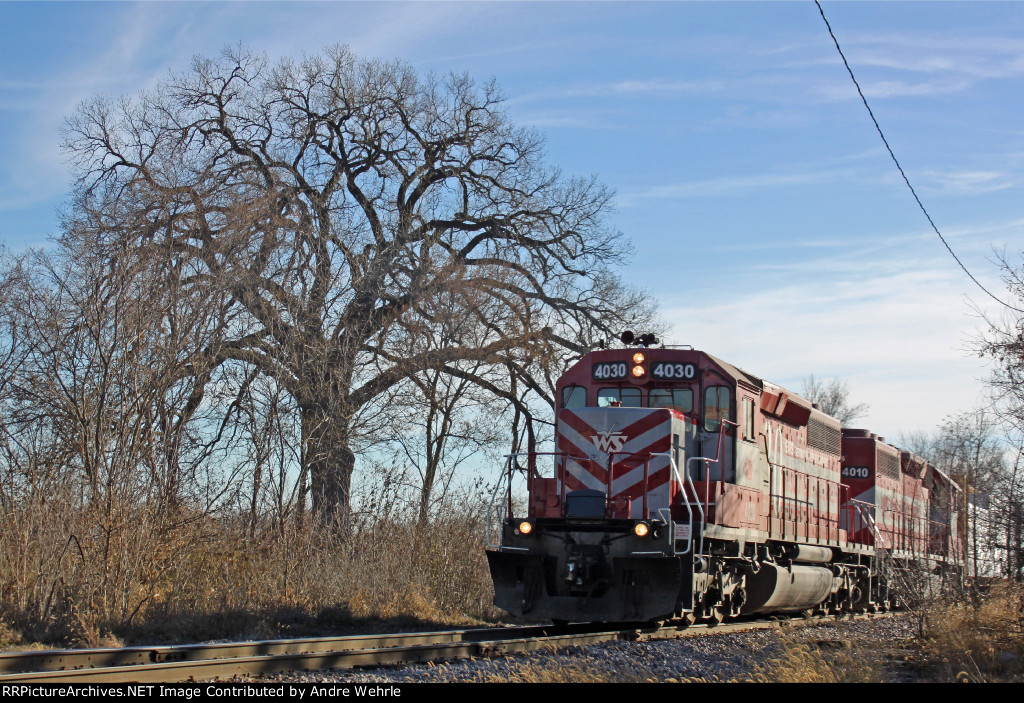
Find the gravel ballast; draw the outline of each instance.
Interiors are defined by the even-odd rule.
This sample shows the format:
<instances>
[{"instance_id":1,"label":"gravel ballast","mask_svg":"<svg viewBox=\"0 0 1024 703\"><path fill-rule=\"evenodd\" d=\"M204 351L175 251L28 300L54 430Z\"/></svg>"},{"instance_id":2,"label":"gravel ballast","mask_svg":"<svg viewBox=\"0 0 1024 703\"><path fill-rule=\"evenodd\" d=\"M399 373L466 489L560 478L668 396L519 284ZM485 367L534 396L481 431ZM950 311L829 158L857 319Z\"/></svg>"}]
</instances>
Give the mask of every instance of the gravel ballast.
<instances>
[{"instance_id":1,"label":"gravel ballast","mask_svg":"<svg viewBox=\"0 0 1024 703\"><path fill-rule=\"evenodd\" d=\"M867 620L839 621L811 626L729 633L725 632L667 640L640 642L613 642L532 652L528 654L396 667L273 674L245 680L267 682L380 683L518 681L727 681L748 680L784 653L784 642L802 642L822 650L850 651L853 656L870 656L888 662L881 674L885 681L907 681L909 676L899 666L901 648L914 636L914 622L908 616Z\"/></svg>"}]
</instances>

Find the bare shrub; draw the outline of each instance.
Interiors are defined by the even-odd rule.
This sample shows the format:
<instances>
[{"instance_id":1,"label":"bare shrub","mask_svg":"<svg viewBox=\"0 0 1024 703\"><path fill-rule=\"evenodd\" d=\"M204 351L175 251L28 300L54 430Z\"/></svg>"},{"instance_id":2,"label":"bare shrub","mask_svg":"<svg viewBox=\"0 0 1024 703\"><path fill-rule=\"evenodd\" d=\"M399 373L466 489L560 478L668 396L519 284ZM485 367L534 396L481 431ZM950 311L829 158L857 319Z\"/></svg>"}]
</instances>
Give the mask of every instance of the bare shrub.
<instances>
[{"instance_id":1,"label":"bare shrub","mask_svg":"<svg viewBox=\"0 0 1024 703\"><path fill-rule=\"evenodd\" d=\"M1019 583L1005 582L997 585L974 602L963 602L949 606L931 620L931 626L923 643L924 650L935 670L935 677L943 681L961 681L984 682L1006 681L1017 682L1024 681L1024 590Z\"/></svg>"},{"instance_id":2,"label":"bare shrub","mask_svg":"<svg viewBox=\"0 0 1024 703\"><path fill-rule=\"evenodd\" d=\"M253 535L248 516L217 519L201 515L160 526L145 510L119 511L123 519L99 529L94 515L51 499L0 516L0 553L8 567L0 573L1 621L8 624L11 644L37 641L70 646L100 646L125 641L189 641L228 637L265 637L350 626L359 621L387 620L423 624L465 624L497 616L485 560L479 510L448 511L423 531L412 518L368 520L344 542L325 532L289 525L283 530L273 523Z\"/></svg>"}]
</instances>

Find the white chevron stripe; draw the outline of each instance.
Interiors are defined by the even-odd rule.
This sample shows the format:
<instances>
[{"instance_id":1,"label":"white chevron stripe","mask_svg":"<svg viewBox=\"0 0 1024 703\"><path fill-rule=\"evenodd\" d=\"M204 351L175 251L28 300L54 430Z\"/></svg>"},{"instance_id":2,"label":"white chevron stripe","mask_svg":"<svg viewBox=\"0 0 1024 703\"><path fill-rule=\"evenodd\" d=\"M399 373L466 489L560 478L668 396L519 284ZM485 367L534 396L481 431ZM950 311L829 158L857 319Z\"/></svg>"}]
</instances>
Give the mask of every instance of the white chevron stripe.
<instances>
[{"instance_id":1,"label":"white chevron stripe","mask_svg":"<svg viewBox=\"0 0 1024 703\"><path fill-rule=\"evenodd\" d=\"M620 412L613 415L603 413L585 420L577 414L577 418L587 429L582 433L565 422L559 422L559 448L575 455L589 458L597 465L566 460L566 471L585 487L604 492L608 489L605 483L589 470L607 469L609 454L597 447L593 435L619 434L644 420L644 414L633 413L627 418ZM635 436L627 437L620 454L615 455L617 461L627 460L629 453L645 453L660 443L663 449L667 449L672 427L671 417ZM623 475L615 478L612 485L612 498L635 491L642 496L644 468L642 462ZM675 477L667 474L663 479L657 479L658 483L649 482L647 493L649 510L654 511L669 507L672 483ZM651 457L648 472L649 477L671 465L667 456ZM642 518L643 499L639 497L632 500L631 517Z\"/></svg>"},{"instance_id":2,"label":"white chevron stripe","mask_svg":"<svg viewBox=\"0 0 1024 703\"><path fill-rule=\"evenodd\" d=\"M606 486L601 480L592 474L577 462L569 459L566 463L566 469L568 474L575 478L587 488L596 490L607 491Z\"/></svg>"},{"instance_id":3,"label":"white chevron stripe","mask_svg":"<svg viewBox=\"0 0 1024 703\"><path fill-rule=\"evenodd\" d=\"M642 464L623 475L615 478L613 481L613 495L617 495L624 492L643 481L644 469ZM650 466L648 470L649 476L668 465L669 461L667 457L653 457L650 463ZM652 481L649 485L649 490L657 487L667 482L667 480L656 483Z\"/></svg>"},{"instance_id":4,"label":"white chevron stripe","mask_svg":"<svg viewBox=\"0 0 1024 703\"><path fill-rule=\"evenodd\" d=\"M598 450L591 438L580 434L566 423L560 423L559 431L562 436L579 450L581 454L598 462L603 466L607 466L608 453ZM628 438L621 452L641 452L658 441L667 437L670 432L670 423L666 421L643 433L633 438ZM622 454L617 454L620 460L627 457ZM594 434L598 434L598 430L594 430Z\"/></svg>"},{"instance_id":5,"label":"white chevron stripe","mask_svg":"<svg viewBox=\"0 0 1024 703\"><path fill-rule=\"evenodd\" d=\"M626 474L616 477L613 481L613 496L618 495L643 482L644 468L641 464L629 470ZM567 461L568 472L587 487L599 490L607 490L604 482L577 462L571 459ZM649 491L666 483L675 477L651 478L655 473L669 466L669 458L664 456L652 457L648 468L649 484Z\"/></svg>"},{"instance_id":6,"label":"white chevron stripe","mask_svg":"<svg viewBox=\"0 0 1024 703\"><path fill-rule=\"evenodd\" d=\"M642 482L644 475L644 466L641 464L632 468L625 474L616 477L613 481L613 495L617 495ZM590 488L605 489L605 484L579 463L570 459L567 463L570 468L569 473ZM651 457L648 469L649 483L650 490L667 482L671 477L667 476L663 479L656 478L650 479L657 471L669 466L669 458L664 456ZM607 463L601 463L602 468L606 467ZM586 474L585 478L582 474Z\"/></svg>"}]
</instances>

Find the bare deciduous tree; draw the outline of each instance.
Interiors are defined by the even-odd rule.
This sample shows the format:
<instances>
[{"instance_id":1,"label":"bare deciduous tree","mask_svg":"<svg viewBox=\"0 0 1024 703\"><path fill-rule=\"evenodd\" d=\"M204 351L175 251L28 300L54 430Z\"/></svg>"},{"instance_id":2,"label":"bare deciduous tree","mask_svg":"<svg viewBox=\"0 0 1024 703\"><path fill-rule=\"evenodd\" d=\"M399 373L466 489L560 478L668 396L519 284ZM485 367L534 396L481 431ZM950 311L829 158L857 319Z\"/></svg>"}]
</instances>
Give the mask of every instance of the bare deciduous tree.
<instances>
[{"instance_id":1,"label":"bare deciduous tree","mask_svg":"<svg viewBox=\"0 0 1024 703\"><path fill-rule=\"evenodd\" d=\"M600 311L602 283L593 277L627 252L620 235L605 226L611 194L592 179L567 179L544 164L540 136L512 125L501 110L501 95L494 84L478 86L466 76L418 77L406 64L359 60L343 47L296 62L284 60L275 65L242 50L228 50L217 60L196 59L190 72L170 78L152 92L114 104L99 98L82 106L67 123L66 146L74 158L80 183L75 207L114 257L125 252L154 270L180 269L182 289L194 300L208 299L221 308L213 319L217 339L190 360L201 375L232 360L255 368L293 396L301 415L303 465L311 477L314 506L322 516L345 515L356 450L367 439L367 411L402 380L430 368L465 376L458 365L477 362L516 373L577 343L557 334L562 324L601 329L608 323ZM440 348L415 343L432 325L438 300L480 325L472 345L456 338ZM518 380L525 387L539 385L529 373Z\"/></svg>"},{"instance_id":2,"label":"bare deciduous tree","mask_svg":"<svg viewBox=\"0 0 1024 703\"><path fill-rule=\"evenodd\" d=\"M182 500L189 474L204 455L189 427L199 406L200 382L192 356L210 343L200 336L208 311L177 298L177 286L165 276L156 276L123 257L111 261L97 253L91 242L82 242L70 231L53 252L30 252L17 263L22 276L19 287L6 299L2 312L11 339L18 341L24 351L14 372L8 377L4 395L8 431L15 433L42 426L52 433L53 463L65 476L76 471L82 481L84 501L147 500L168 507Z\"/></svg>"},{"instance_id":3,"label":"bare deciduous tree","mask_svg":"<svg viewBox=\"0 0 1024 703\"><path fill-rule=\"evenodd\" d=\"M199 481L196 473L211 449L198 425L210 420L199 415L201 391L192 354L210 344L201 336L210 307L179 299L172 269L156 270L138 266L129 256L103 257L89 236L70 223L62 240L49 251L28 252L4 262L7 275L0 300L0 322L8 364L0 374L0 462L3 466L0 492L8 509L0 513L4 558L13 568L4 575L33 572L38 578L23 583L13 610L44 622L59 614L74 621L73 608L85 608L109 622L129 622L157 588L151 570L181 555L168 550L154 555L146 547L181 528L183 521L202 519L217 501L218 481Z\"/></svg>"},{"instance_id":4,"label":"bare deciduous tree","mask_svg":"<svg viewBox=\"0 0 1024 703\"><path fill-rule=\"evenodd\" d=\"M992 372L987 382L993 394L993 407L1009 436L1006 445L1016 447L1016 455L995 488L997 507L1004 515L1002 528L1008 557L1007 571L1017 578L1024 578L1024 550L1021 538L1024 532L1024 481L1021 477L1021 449L1024 445L1024 314L1020 313L1024 306L1024 252L1018 252L1019 259L1015 264L1003 250L996 255L1010 304L1001 311L999 317L979 313L988 326L976 342L976 349L980 356L992 362Z\"/></svg>"},{"instance_id":5,"label":"bare deciduous tree","mask_svg":"<svg viewBox=\"0 0 1024 703\"><path fill-rule=\"evenodd\" d=\"M839 379L821 380L812 375L804 379L802 393L807 398L817 405L824 412L836 418L845 426L866 413L869 406L863 403L852 405L849 399L849 389L847 383Z\"/></svg>"},{"instance_id":6,"label":"bare deciduous tree","mask_svg":"<svg viewBox=\"0 0 1024 703\"><path fill-rule=\"evenodd\" d=\"M989 358L993 365L993 372L988 381L993 391L1003 419L1013 426L1018 433L1024 432L1024 315L1011 308L1006 308L998 319L993 316L982 316L988 327L977 341L976 347L980 356ZM1011 300L1019 308L1024 308L1024 264L1014 265L1003 252L998 257L1004 283ZM1024 260L1024 251L1020 255Z\"/></svg>"},{"instance_id":7,"label":"bare deciduous tree","mask_svg":"<svg viewBox=\"0 0 1024 703\"><path fill-rule=\"evenodd\" d=\"M408 396L394 408L404 415L404 422L396 427L393 443L399 450L398 461L407 463L419 477L416 491L418 520L422 524L428 520L433 502L443 502L459 468L474 458L481 463L495 460L495 451L506 434L501 422L506 404L467 378L454 377L437 370L429 370L412 378L405 386ZM475 374L479 369L469 369L469 374Z\"/></svg>"},{"instance_id":8,"label":"bare deciduous tree","mask_svg":"<svg viewBox=\"0 0 1024 703\"><path fill-rule=\"evenodd\" d=\"M1003 494L1016 480L1005 462L1006 445L999 429L999 417L982 409L947 417L934 435L915 433L898 438L900 445L927 460L956 482L963 490L958 493L960 504L956 506L959 516L959 541L964 545L969 576L987 575L994 569L1003 569L1005 550L1001 546L1004 531L1000 526L1005 505Z\"/></svg>"}]
</instances>

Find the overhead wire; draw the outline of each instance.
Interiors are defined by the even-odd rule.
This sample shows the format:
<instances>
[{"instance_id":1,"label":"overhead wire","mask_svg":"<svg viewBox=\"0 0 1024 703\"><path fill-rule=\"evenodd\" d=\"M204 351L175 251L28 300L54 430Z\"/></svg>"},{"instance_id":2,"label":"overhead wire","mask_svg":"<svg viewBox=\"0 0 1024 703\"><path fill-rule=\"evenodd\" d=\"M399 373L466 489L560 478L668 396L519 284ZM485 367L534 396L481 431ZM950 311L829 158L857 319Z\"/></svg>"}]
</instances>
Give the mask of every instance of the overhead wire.
<instances>
[{"instance_id":1,"label":"overhead wire","mask_svg":"<svg viewBox=\"0 0 1024 703\"><path fill-rule=\"evenodd\" d=\"M996 296L983 285L978 280L967 268L956 254L940 231L919 197L909 180L888 141L861 88L826 16L819 0L814 1L848 73L881 139L900 174L922 212L946 249L964 272L981 290L998 303L1013 311L1024 313L1022 309L1014 307Z\"/></svg>"}]
</instances>

